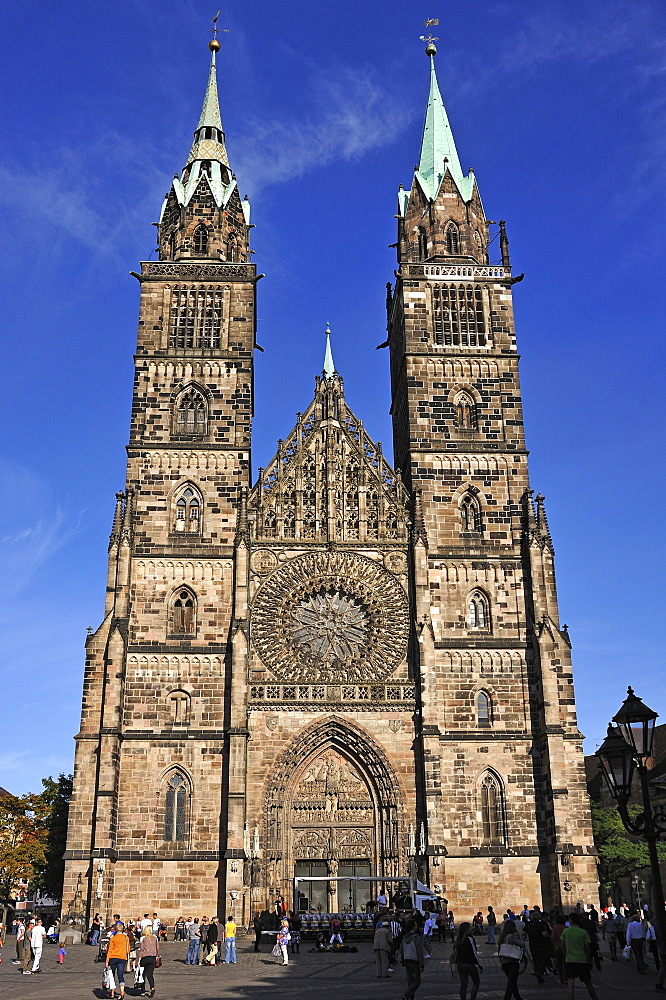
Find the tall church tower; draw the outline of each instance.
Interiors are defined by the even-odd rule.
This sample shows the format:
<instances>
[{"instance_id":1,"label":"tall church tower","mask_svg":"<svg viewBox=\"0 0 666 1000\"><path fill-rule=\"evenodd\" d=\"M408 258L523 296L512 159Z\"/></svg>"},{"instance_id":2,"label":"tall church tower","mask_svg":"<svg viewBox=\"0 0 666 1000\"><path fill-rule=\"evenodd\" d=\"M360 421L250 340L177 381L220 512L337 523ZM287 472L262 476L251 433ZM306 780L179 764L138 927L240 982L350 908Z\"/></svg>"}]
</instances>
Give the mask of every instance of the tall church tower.
<instances>
[{"instance_id":1,"label":"tall church tower","mask_svg":"<svg viewBox=\"0 0 666 1000\"><path fill-rule=\"evenodd\" d=\"M228 700L233 657L232 620L239 611L233 605L238 499L250 485L256 268L250 259L249 202L242 199L228 159L219 108L215 61L220 42L211 41L211 64L202 110L185 167L173 180L157 224L158 260L141 265L139 321L126 487L118 496L110 541L105 619L87 641L82 720L77 742L64 899L72 898L78 884L89 911L130 913L151 905L175 917L185 903L198 914L218 912L220 852L238 831L221 826L223 765L235 727L244 728L244 713L236 720Z\"/></svg>"},{"instance_id":2,"label":"tall church tower","mask_svg":"<svg viewBox=\"0 0 666 1000\"><path fill-rule=\"evenodd\" d=\"M513 283L504 224L500 223L501 265L488 262L489 229L473 173L463 175L431 60L431 84L420 159L410 190L398 192L398 272L387 297L395 460L393 467L348 404L327 331L324 363L311 399L252 486L250 468L256 273L249 246L249 211L229 164L219 111L214 42L203 108L186 165L167 193L158 226L159 259L141 266L139 327L126 488L118 495L110 542L105 619L87 641L82 718L77 744L64 899L81 898L87 912L127 914L154 908L170 922L182 912L229 913L243 922L281 897L317 913L362 909L377 887L354 879L424 879L459 912L542 901L547 907L596 898L595 867L566 628L559 624L551 542L543 501L529 491L511 300Z\"/></svg>"},{"instance_id":3,"label":"tall church tower","mask_svg":"<svg viewBox=\"0 0 666 1000\"><path fill-rule=\"evenodd\" d=\"M419 691L417 738L422 755L423 793L418 810L428 838L424 850L431 881L440 883L457 908L467 912L497 898L497 883L511 884L515 900L568 906L596 896L596 876L580 734L576 723L569 636L559 621L551 539L542 496L533 497L528 478L512 301L513 285L523 277L512 278L504 221L499 223L500 265L489 262L490 228L472 169L464 175L438 85L434 64L435 46L429 43L430 89L419 162L409 191L398 192L398 272L387 298L395 462L414 501L411 559L413 613L417 639L413 647Z\"/></svg>"}]
</instances>

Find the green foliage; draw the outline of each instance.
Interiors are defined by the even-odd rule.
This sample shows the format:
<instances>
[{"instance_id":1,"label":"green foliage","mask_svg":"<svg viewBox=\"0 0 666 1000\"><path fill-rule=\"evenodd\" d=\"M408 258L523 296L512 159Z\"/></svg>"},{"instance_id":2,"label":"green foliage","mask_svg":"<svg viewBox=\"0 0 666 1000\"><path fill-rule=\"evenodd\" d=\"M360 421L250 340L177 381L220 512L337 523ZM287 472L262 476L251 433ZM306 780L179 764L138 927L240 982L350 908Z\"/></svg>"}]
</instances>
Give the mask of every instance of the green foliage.
<instances>
[{"instance_id":1,"label":"green foliage","mask_svg":"<svg viewBox=\"0 0 666 1000\"><path fill-rule=\"evenodd\" d=\"M60 773L57 780L52 777L42 779L44 790L39 797L43 803L46 811L46 818L45 822L48 836L44 862L39 869L36 875L41 891L48 897L61 903L65 864L63 856L66 849L66 845L69 804L72 794L73 776Z\"/></svg>"},{"instance_id":2,"label":"green foliage","mask_svg":"<svg viewBox=\"0 0 666 1000\"><path fill-rule=\"evenodd\" d=\"M592 806L592 819L594 842L599 855L599 862L598 866L600 883L607 892L611 891L617 880L632 874L640 869L649 867L649 857L647 845L644 841L632 837L625 829L617 808L604 808L593 801ZM630 806L628 811L632 819L642 811L640 806ZM660 860L666 860L666 845L658 844L658 852Z\"/></svg>"},{"instance_id":3,"label":"green foliage","mask_svg":"<svg viewBox=\"0 0 666 1000\"><path fill-rule=\"evenodd\" d=\"M20 881L32 882L45 860L48 834L45 821L47 808L40 795L31 795L15 796L7 794L0 796L0 900L6 902L14 897Z\"/></svg>"}]
</instances>

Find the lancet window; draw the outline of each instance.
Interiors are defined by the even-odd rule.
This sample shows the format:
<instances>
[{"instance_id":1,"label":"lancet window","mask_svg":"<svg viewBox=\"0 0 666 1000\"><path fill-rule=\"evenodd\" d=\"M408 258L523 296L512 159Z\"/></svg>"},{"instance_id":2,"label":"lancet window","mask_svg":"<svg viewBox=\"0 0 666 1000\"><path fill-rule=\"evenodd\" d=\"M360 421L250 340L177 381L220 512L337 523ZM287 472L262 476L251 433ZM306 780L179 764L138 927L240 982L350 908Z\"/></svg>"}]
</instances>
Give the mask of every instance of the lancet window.
<instances>
[{"instance_id":1,"label":"lancet window","mask_svg":"<svg viewBox=\"0 0 666 1000\"><path fill-rule=\"evenodd\" d=\"M506 840L506 826L503 789L497 776L491 772L487 772L482 779L480 788L482 839L484 844L504 844Z\"/></svg>"},{"instance_id":2,"label":"lancet window","mask_svg":"<svg viewBox=\"0 0 666 1000\"><path fill-rule=\"evenodd\" d=\"M193 235L193 250L196 255L206 255L208 248L208 239L209 239L207 227L202 223L195 228Z\"/></svg>"},{"instance_id":3,"label":"lancet window","mask_svg":"<svg viewBox=\"0 0 666 1000\"><path fill-rule=\"evenodd\" d=\"M433 302L435 326L435 342L446 346L465 346L469 347L486 346L487 342L481 288L470 284L435 284L433 288Z\"/></svg>"},{"instance_id":4,"label":"lancet window","mask_svg":"<svg viewBox=\"0 0 666 1000\"><path fill-rule=\"evenodd\" d=\"M169 345L170 349L219 349L222 312L222 290L212 288L176 287L172 291L171 299Z\"/></svg>"},{"instance_id":5,"label":"lancet window","mask_svg":"<svg viewBox=\"0 0 666 1000\"><path fill-rule=\"evenodd\" d=\"M176 425L175 429L177 434L193 436L202 436L206 434L207 416L207 403L202 393L196 387L191 387L183 392L178 398L176 404Z\"/></svg>"},{"instance_id":6,"label":"lancet window","mask_svg":"<svg viewBox=\"0 0 666 1000\"><path fill-rule=\"evenodd\" d=\"M492 720L492 706L490 697L488 693L484 691L480 691L477 696L476 702L477 716L477 723L480 728L490 728Z\"/></svg>"},{"instance_id":7,"label":"lancet window","mask_svg":"<svg viewBox=\"0 0 666 1000\"><path fill-rule=\"evenodd\" d=\"M196 627L196 601L192 592L187 588L182 588L175 592L172 607L172 633L178 635L194 635Z\"/></svg>"},{"instance_id":8,"label":"lancet window","mask_svg":"<svg viewBox=\"0 0 666 1000\"><path fill-rule=\"evenodd\" d=\"M174 529L176 533L199 534L201 530L201 498L192 486L184 486L177 495L175 499L175 518Z\"/></svg>"},{"instance_id":9,"label":"lancet window","mask_svg":"<svg viewBox=\"0 0 666 1000\"><path fill-rule=\"evenodd\" d=\"M186 838L186 834L189 792L189 786L186 778L181 772L175 771L169 777L166 784L165 803L164 838L165 842L183 842Z\"/></svg>"},{"instance_id":10,"label":"lancet window","mask_svg":"<svg viewBox=\"0 0 666 1000\"><path fill-rule=\"evenodd\" d=\"M487 597L481 591L477 590L470 595L468 603L468 627L471 629L489 629L490 625L489 604Z\"/></svg>"},{"instance_id":11,"label":"lancet window","mask_svg":"<svg viewBox=\"0 0 666 1000\"><path fill-rule=\"evenodd\" d=\"M452 221L446 226L445 237L445 242L447 254L455 256L459 255L460 251L460 243L458 227Z\"/></svg>"},{"instance_id":12,"label":"lancet window","mask_svg":"<svg viewBox=\"0 0 666 1000\"><path fill-rule=\"evenodd\" d=\"M480 532L482 528L481 514L480 505L477 499L472 494L468 493L461 499L460 508L461 529L465 532Z\"/></svg>"}]
</instances>

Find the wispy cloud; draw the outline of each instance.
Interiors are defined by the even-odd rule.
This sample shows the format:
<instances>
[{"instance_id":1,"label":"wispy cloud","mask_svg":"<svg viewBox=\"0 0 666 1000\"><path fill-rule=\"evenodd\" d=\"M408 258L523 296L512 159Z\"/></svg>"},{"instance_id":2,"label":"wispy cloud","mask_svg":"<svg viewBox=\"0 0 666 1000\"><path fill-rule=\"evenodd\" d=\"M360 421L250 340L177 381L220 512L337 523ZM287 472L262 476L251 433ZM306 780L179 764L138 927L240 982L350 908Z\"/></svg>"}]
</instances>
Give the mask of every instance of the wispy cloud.
<instances>
[{"instance_id":1,"label":"wispy cloud","mask_svg":"<svg viewBox=\"0 0 666 1000\"><path fill-rule=\"evenodd\" d=\"M79 530L79 521L77 517L65 519L63 511L50 501L48 488L37 475L19 464L3 460L0 464L0 505L4 511L12 511L13 530L0 537L0 568L4 579L11 579L14 592L21 590L44 563Z\"/></svg>"},{"instance_id":2,"label":"wispy cloud","mask_svg":"<svg viewBox=\"0 0 666 1000\"><path fill-rule=\"evenodd\" d=\"M239 164L238 173L255 193L263 187L296 179L315 169L327 166L336 160L353 160L394 141L410 120L410 111L399 103L368 68L344 66L325 72L312 70L307 89L310 99L305 117L256 118L248 122L248 132L236 141Z\"/></svg>"}]
</instances>

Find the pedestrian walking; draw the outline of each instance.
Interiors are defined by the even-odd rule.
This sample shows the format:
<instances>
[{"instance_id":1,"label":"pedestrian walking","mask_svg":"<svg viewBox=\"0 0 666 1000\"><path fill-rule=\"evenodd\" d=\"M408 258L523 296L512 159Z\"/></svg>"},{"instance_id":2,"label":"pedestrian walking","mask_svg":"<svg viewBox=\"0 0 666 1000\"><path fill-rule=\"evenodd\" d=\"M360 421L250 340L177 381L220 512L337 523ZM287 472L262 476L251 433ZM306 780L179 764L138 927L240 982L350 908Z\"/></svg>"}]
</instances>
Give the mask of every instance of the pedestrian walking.
<instances>
[{"instance_id":1,"label":"pedestrian walking","mask_svg":"<svg viewBox=\"0 0 666 1000\"><path fill-rule=\"evenodd\" d=\"M400 1000L412 1000L421 983L421 974L424 968L424 953L422 939L413 920L408 920L404 927L403 934L400 946L400 957L406 972L407 986Z\"/></svg>"},{"instance_id":2,"label":"pedestrian walking","mask_svg":"<svg viewBox=\"0 0 666 1000\"><path fill-rule=\"evenodd\" d=\"M448 921L446 912L439 912L436 919L439 941L441 943L446 941L447 926Z\"/></svg>"},{"instance_id":3,"label":"pedestrian walking","mask_svg":"<svg viewBox=\"0 0 666 1000\"><path fill-rule=\"evenodd\" d=\"M288 947L290 939L289 923L287 919L283 918L281 921L280 929L278 931L276 944L279 948L282 955L282 965L287 965L289 962L288 951Z\"/></svg>"},{"instance_id":4,"label":"pedestrian walking","mask_svg":"<svg viewBox=\"0 0 666 1000\"><path fill-rule=\"evenodd\" d=\"M634 913L626 929L626 944L631 947L631 951L635 959L638 973L644 975L646 974L646 967L644 959L645 937L645 928L638 913Z\"/></svg>"},{"instance_id":5,"label":"pedestrian walking","mask_svg":"<svg viewBox=\"0 0 666 1000\"><path fill-rule=\"evenodd\" d=\"M605 933L607 942L608 942L611 961L617 961L618 927L618 915L609 912L606 917L605 924Z\"/></svg>"},{"instance_id":6,"label":"pedestrian walking","mask_svg":"<svg viewBox=\"0 0 666 1000\"><path fill-rule=\"evenodd\" d=\"M378 923L375 930L373 942L373 949L375 961L376 978L389 978L390 958L393 938L388 920Z\"/></svg>"},{"instance_id":7,"label":"pedestrian walking","mask_svg":"<svg viewBox=\"0 0 666 1000\"><path fill-rule=\"evenodd\" d=\"M93 918L91 925L89 939L90 937L89 944L96 947L98 946L101 933L101 919L99 913L96 913Z\"/></svg>"},{"instance_id":8,"label":"pedestrian walking","mask_svg":"<svg viewBox=\"0 0 666 1000\"><path fill-rule=\"evenodd\" d=\"M561 937L566 925L564 915L560 913L555 913L551 935L551 939L554 951L557 972L560 983L566 985L565 967L564 948Z\"/></svg>"},{"instance_id":9,"label":"pedestrian walking","mask_svg":"<svg viewBox=\"0 0 666 1000\"><path fill-rule=\"evenodd\" d=\"M561 938L565 953L565 971L566 975L568 1000L573 1000L575 983L577 978L584 983L592 1000L599 1000L593 986L591 977L592 955L592 946L588 932L579 925L580 914L575 911L569 915L570 926L566 927L562 933Z\"/></svg>"},{"instance_id":10,"label":"pedestrian walking","mask_svg":"<svg viewBox=\"0 0 666 1000\"><path fill-rule=\"evenodd\" d=\"M23 964L23 958L25 938L25 933L26 929L23 920L19 918L15 923L16 944L15 942L16 957L12 964L19 965Z\"/></svg>"},{"instance_id":11,"label":"pedestrian walking","mask_svg":"<svg viewBox=\"0 0 666 1000\"><path fill-rule=\"evenodd\" d=\"M534 966L534 973L539 983L543 983L545 979L545 970L553 951L551 936L552 929L544 918L539 906L535 905L525 926L526 931Z\"/></svg>"},{"instance_id":12,"label":"pedestrian walking","mask_svg":"<svg viewBox=\"0 0 666 1000\"><path fill-rule=\"evenodd\" d=\"M659 972L660 968L660 962L656 926L657 925L647 922L646 937L645 938L647 946L655 964L656 971Z\"/></svg>"},{"instance_id":13,"label":"pedestrian walking","mask_svg":"<svg viewBox=\"0 0 666 1000\"><path fill-rule=\"evenodd\" d=\"M263 925L260 914L258 912L253 919L253 928L255 936L254 952L259 952L262 933L263 931Z\"/></svg>"},{"instance_id":14,"label":"pedestrian walking","mask_svg":"<svg viewBox=\"0 0 666 1000\"><path fill-rule=\"evenodd\" d=\"M200 934L199 921L196 917L187 929L188 939L188 948L186 960L186 964L194 965L198 964L201 939Z\"/></svg>"},{"instance_id":15,"label":"pedestrian walking","mask_svg":"<svg viewBox=\"0 0 666 1000\"><path fill-rule=\"evenodd\" d=\"M237 926L233 919L232 915L229 915L224 929L225 953L225 964L236 964L236 934Z\"/></svg>"},{"instance_id":16,"label":"pedestrian walking","mask_svg":"<svg viewBox=\"0 0 666 1000\"><path fill-rule=\"evenodd\" d=\"M30 919L25 929L23 956L23 975L31 975L31 966L33 959L33 955L31 945L32 932L35 925L34 919Z\"/></svg>"},{"instance_id":17,"label":"pedestrian walking","mask_svg":"<svg viewBox=\"0 0 666 1000\"><path fill-rule=\"evenodd\" d=\"M159 938L153 934L152 927L146 927L140 942L138 954L139 963L143 971L143 987L142 996L153 997L155 993L154 970L161 962L160 953Z\"/></svg>"},{"instance_id":18,"label":"pedestrian walking","mask_svg":"<svg viewBox=\"0 0 666 1000\"><path fill-rule=\"evenodd\" d=\"M497 942L495 936L496 930L497 918L492 906L488 906L487 909L488 912L486 917L487 931L487 943L493 945Z\"/></svg>"},{"instance_id":19,"label":"pedestrian walking","mask_svg":"<svg viewBox=\"0 0 666 1000\"><path fill-rule=\"evenodd\" d=\"M436 916L432 913L429 912L424 924L422 933L425 958L432 958L432 942L434 933L436 929Z\"/></svg>"},{"instance_id":20,"label":"pedestrian walking","mask_svg":"<svg viewBox=\"0 0 666 1000\"><path fill-rule=\"evenodd\" d=\"M214 916L211 920L208 926L206 936L208 956L209 960L212 952L214 951L213 957L209 962L210 965L221 964L220 947L220 930L218 917Z\"/></svg>"},{"instance_id":21,"label":"pedestrian walking","mask_svg":"<svg viewBox=\"0 0 666 1000\"><path fill-rule=\"evenodd\" d=\"M482 912L478 911L474 916L472 922L473 928L473 932L474 936L483 936L483 925L484 921Z\"/></svg>"},{"instance_id":22,"label":"pedestrian walking","mask_svg":"<svg viewBox=\"0 0 666 1000\"><path fill-rule=\"evenodd\" d=\"M519 932L517 923L508 918L504 922L500 931L498 943L498 950L501 967L507 979L507 984L504 995L504 1000L521 1000L518 984L518 979L520 971L520 964L524 957L529 957L529 947L527 941Z\"/></svg>"},{"instance_id":23,"label":"pedestrian walking","mask_svg":"<svg viewBox=\"0 0 666 1000\"><path fill-rule=\"evenodd\" d=\"M43 925L41 918L36 918L35 923L32 929L31 938L31 945L33 957L33 962L31 972L35 974L40 972L40 965L44 939L46 936L46 930Z\"/></svg>"},{"instance_id":24,"label":"pedestrian walking","mask_svg":"<svg viewBox=\"0 0 666 1000\"><path fill-rule=\"evenodd\" d=\"M292 954L300 953L302 922L299 916L290 911L289 920L291 939L290 943Z\"/></svg>"},{"instance_id":25,"label":"pedestrian walking","mask_svg":"<svg viewBox=\"0 0 666 1000\"><path fill-rule=\"evenodd\" d=\"M110 970L113 982L112 997L124 998L125 982L124 975L130 951L130 943L122 921L117 921L114 926L114 931L110 938L106 956L105 967ZM117 978L119 994L115 994L115 982Z\"/></svg>"},{"instance_id":26,"label":"pedestrian walking","mask_svg":"<svg viewBox=\"0 0 666 1000\"><path fill-rule=\"evenodd\" d=\"M455 943L456 929L455 925L455 921L453 911L448 911L447 918L447 930L450 935L452 944Z\"/></svg>"},{"instance_id":27,"label":"pedestrian walking","mask_svg":"<svg viewBox=\"0 0 666 1000\"><path fill-rule=\"evenodd\" d=\"M482 969L473 935L473 927L470 922L464 921L459 926L453 950L450 958L451 964L455 964L460 978L460 1000L466 1000L468 981L472 981L470 1000L475 1000L480 986L480 973Z\"/></svg>"},{"instance_id":28,"label":"pedestrian walking","mask_svg":"<svg viewBox=\"0 0 666 1000\"><path fill-rule=\"evenodd\" d=\"M329 942L332 945L336 940L341 946L343 943L341 932L341 922L338 915L336 913L331 920L330 926L331 932Z\"/></svg>"}]
</instances>

